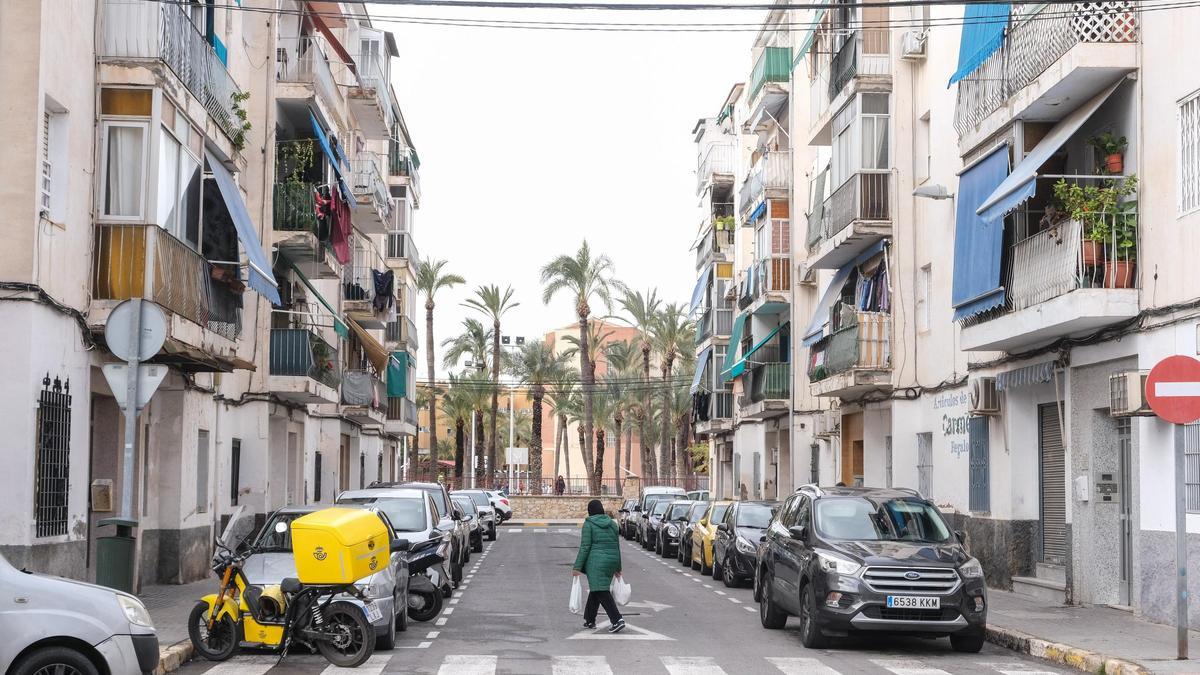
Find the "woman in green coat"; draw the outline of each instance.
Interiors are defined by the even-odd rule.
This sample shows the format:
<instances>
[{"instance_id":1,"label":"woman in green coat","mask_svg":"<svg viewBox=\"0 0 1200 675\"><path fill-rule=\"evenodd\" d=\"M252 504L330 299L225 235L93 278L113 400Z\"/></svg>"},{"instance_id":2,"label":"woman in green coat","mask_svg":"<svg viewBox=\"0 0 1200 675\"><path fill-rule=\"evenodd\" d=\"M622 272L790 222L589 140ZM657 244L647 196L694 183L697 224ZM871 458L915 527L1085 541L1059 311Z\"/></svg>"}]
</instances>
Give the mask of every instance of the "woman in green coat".
<instances>
[{"instance_id":1,"label":"woman in green coat","mask_svg":"<svg viewBox=\"0 0 1200 675\"><path fill-rule=\"evenodd\" d=\"M609 590L613 577L621 575L622 568L617 524L604 512L602 503L598 500L591 500L588 505L589 516L584 523L581 534L581 545L573 569L573 576L587 575L589 591L584 614L584 628L594 628L599 606L603 605L611 624L608 631L615 634L625 628L625 623Z\"/></svg>"}]
</instances>

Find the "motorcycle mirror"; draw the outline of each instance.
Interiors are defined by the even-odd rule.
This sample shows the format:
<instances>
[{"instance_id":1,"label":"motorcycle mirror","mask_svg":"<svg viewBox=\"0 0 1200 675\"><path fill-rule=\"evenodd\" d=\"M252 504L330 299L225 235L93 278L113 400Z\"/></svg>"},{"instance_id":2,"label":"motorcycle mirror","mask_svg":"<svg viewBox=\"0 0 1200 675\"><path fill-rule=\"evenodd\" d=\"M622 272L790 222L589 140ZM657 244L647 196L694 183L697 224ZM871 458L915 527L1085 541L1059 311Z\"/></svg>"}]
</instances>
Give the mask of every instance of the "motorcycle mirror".
<instances>
[{"instance_id":1,"label":"motorcycle mirror","mask_svg":"<svg viewBox=\"0 0 1200 675\"><path fill-rule=\"evenodd\" d=\"M287 532L288 528L287 523L281 521L275 523L274 529L276 533L283 534Z\"/></svg>"},{"instance_id":2,"label":"motorcycle mirror","mask_svg":"<svg viewBox=\"0 0 1200 675\"><path fill-rule=\"evenodd\" d=\"M718 530L722 532L729 532L730 529L728 524L726 523L720 523L717 527Z\"/></svg>"},{"instance_id":3,"label":"motorcycle mirror","mask_svg":"<svg viewBox=\"0 0 1200 675\"><path fill-rule=\"evenodd\" d=\"M410 542L406 539L396 539L391 542L390 548L391 552L395 552L408 551L410 548Z\"/></svg>"}]
</instances>

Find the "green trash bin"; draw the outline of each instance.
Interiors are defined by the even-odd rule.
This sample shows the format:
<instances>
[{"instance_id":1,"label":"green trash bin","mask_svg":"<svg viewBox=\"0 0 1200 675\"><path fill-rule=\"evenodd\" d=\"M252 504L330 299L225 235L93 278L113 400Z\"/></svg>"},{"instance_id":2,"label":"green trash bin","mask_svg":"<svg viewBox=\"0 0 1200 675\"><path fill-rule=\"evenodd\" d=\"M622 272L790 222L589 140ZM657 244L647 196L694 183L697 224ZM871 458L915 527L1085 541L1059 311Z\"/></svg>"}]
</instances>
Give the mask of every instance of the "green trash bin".
<instances>
[{"instance_id":1,"label":"green trash bin","mask_svg":"<svg viewBox=\"0 0 1200 675\"><path fill-rule=\"evenodd\" d=\"M111 525L116 527L115 534L98 538L96 553L96 583L111 588L129 593L134 593L135 543L133 528L137 525L136 521L127 520L119 518L110 518L99 521L96 525L103 527Z\"/></svg>"}]
</instances>

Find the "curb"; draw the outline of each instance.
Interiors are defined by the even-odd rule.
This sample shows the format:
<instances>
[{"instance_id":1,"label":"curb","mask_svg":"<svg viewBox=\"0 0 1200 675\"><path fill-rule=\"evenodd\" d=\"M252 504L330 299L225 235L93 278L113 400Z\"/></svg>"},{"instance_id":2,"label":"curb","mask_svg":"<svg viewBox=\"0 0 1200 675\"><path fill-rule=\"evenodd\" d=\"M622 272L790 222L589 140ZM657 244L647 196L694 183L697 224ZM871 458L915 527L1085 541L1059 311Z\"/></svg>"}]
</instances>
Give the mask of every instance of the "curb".
<instances>
[{"instance_id":1,"label":"curb","mask_svg":"<svg viewBox=\"0 0 1200 675\"><path fill-rule=\"evenodd\" d=\"M1073 646L1049 641L1018 631L989 625L986 630L986 640L1002 647L1084 672L1108 675L1149 675L1150 671L1135 662L1108 656Z\"/></svg>"},{"instance_id":2,"label":"curb","mask_svg":"<svg viewBox=\"0 0 1200 675\"><path fill-rule=\"evenodd\" d=\"M582 527L582 521L572 520L563 522L547 521L538 521L510 520L505 523L505 527L541 527L545 528L552 527Z\"/></svg>"},{"instance_id":3,"label":"curb","mask_svg":"<svg viewBox=\"0 0 1200 675\"><path fill-rule=\"evenodd\" d=\"M191 659L194 654L194 648L190 640L183 640L160 650L160 655L159 664L156 670L154 671L155 675L159 675L177 670L185 663Z\"/></svg>"}]
</instances>

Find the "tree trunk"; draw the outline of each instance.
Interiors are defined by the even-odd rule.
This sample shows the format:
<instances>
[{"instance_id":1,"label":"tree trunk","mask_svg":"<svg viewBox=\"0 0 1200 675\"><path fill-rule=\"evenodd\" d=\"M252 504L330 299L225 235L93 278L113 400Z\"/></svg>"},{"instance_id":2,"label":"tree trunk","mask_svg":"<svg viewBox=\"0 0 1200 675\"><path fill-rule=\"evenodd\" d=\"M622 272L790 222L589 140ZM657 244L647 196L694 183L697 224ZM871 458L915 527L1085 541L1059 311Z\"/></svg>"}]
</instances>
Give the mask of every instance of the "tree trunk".
<instances>
[{"instance_id":1,"label":"tree trunk","mask_svg":"<svg viewBox=\"0 0 1200 675\"><path fill-rule=\"evenodd\" d=\"M566 415L560 415L560 432L562 436L565 468L566 476L569 481L571 477L569 435L567 430L568 422Z\"/></svg>"},{"instance_id":2,"label":"tree trunk","mask_svg":"<svg viewBox=\"0 0 1200 675\"><path fill-rule=\"evenodd\" d=\"M579 323L579 347L581 367L581 375L583 382L583 402L584 406L583 425L584 444L582 448L585 459L585 464L592 463L592 436L594 432L594 371L589 357L588 340L588 310L586 304L586 298L581 298L578 309ZM598 483L592 485L593 494L598 494ZM593 469L592 474L596 475Z\"/></svg>"},{"instance_id":3,"label":"tree trunk","mask_svg":"<svg viewBox=\"0 0 1200 675\"><path fill-rule=\"evenodd\" d=\"M488 454L489 460L488 467L487 484L491 487L495 475L496 459L498 400L498 384L500 364L500 321L493 321L493 351L492 378L491 411L492 417L490 423L490 437L488 447Z\"/></svg>"},{"instance_id":4,"label":"tree trunk","mask_svg":"<svg viewBox=\"0 0 1200 675\"><path fill-rule=\"evenodd\" d=\"M475 446L473 450L475 458L475 478L476 486L481 488L487 485L484 480L485 472L484 457L484 431L483 410L474 410Z\"/></svg>"},{"instance_id":5,"label":"tree trunk","mask_svg":"<svg viewBox=\"0 0 1200 675\"><path fill-rule=\"evenodd\" d=\"M631 424L625 428L625 466L628 471L631 466L633 431L633 425Z\"/></svg>"},{"instance_id":6,"label":"tree trunk","mask_svg":"<svg viewBox=\"0 0 1200 675\"><path fill-rule=\"evenodd\" d=\"M533 495L542 495L542 400L544 394L540 385L534 385L531 392L532 398L532 409L531 432L529 452L529 463L530 479Z\"/></svg>"},{"instance_id":7,"label":"tree trunk","mask_svg":"<svg viewBox=\"0 0 1200 675\"><path fill-rule=\"evenodd\" d=\"M558 415L556 410L554 417L555 449L553 476L554 475L556 480L560 472L560 466L561 444L562 431L558 423Z\"/></svg>"},{"instance_id":8,"label":"tree trunk","mask_svg":"<svg viewBox=\"0 0 1200 675\"><path fill-rule=\"evenodd\" d=\"M596 444L595 446L596 456L592 481L593 485L593 494L597 496L603 494L602 487L603 460L605 448L605 431L602 426L596 430Z\"/></svg>"},{"instance_id":9,"label":"tree trunk","mask_svg":"<svg viewBox=\"0 0 1200 675\"><path fill-rule=\"evenodd\" d=\"M690 453L690 447L687 443L686 420L686 416L679 421L677 433L678 437L677 447L679 456L679 470L681 475L690 475L690 468L691 464Z\"/></svg>"},{"instance_id":10,"label":"tree trunk","mask_svg":"<svg viewBox=\"0 0 1200 675\"><path fill-rule=\"evenodd\" d=\"M460 417L455 419L455 464L454 475L460 484L459 489L461 489L461 485L464 472L465 450L465 421Z\"/></svg>"},{"instance_id":11,"label":"tree trunk","mask_svg":"<svg viewBox=\"0 0 1200 675\"><path fill-rule=\"evenodd\" d=\"M623 496L622 484L621 461L622 428L623 420L622 415L618 414L614 417L615 429L614 475L616 480L615 492L619 496Z\"/></svg>"},{"instance_id":12,"label":"tree trunk","mask_svg":"<svg viewBox=\"0 0 1200 675\"><path fill-rule=\"evenodd\" d=\"M639 416L639 441L643 459L642 473L644 482L647 478L653 482L657 482L657 466L653 456L653 449L648 446L646 438L646 426L650 413L650 349L647 343L642 345L643 364L642 393L642 410Z\"/></svg>"},{"instance_id":13,"label":"tree trunk","mask_svg":"<svg viewBox=\"0 0 1200 675\"><path fill-rule=\"evenodd\" d=\"M672 433L671 404L672 393L670 379L671 375L672 359L669 353L665 358L662 370L664 387L662 397L663 401L661 449L660 464L663 468L663 477L673 481L676 477L676 461L672 447L674 438Z\"/></svg>"},{"instance_id":14,"label":"tree trunk","mask_svg":"<svg viewBox=\"0 0 1200 675\"><path fill-rule=\"evenodd\" d=\"M436 467L438 458L437 445L437 400L435 382L435 365L434 342L434 311L435 305L431 295L426 300L426 356L429 393L428 416L431 466ZM410 465L416 470L418 456L418 450L414 442L410 447Z\"/></svg>"}]
</instances>

